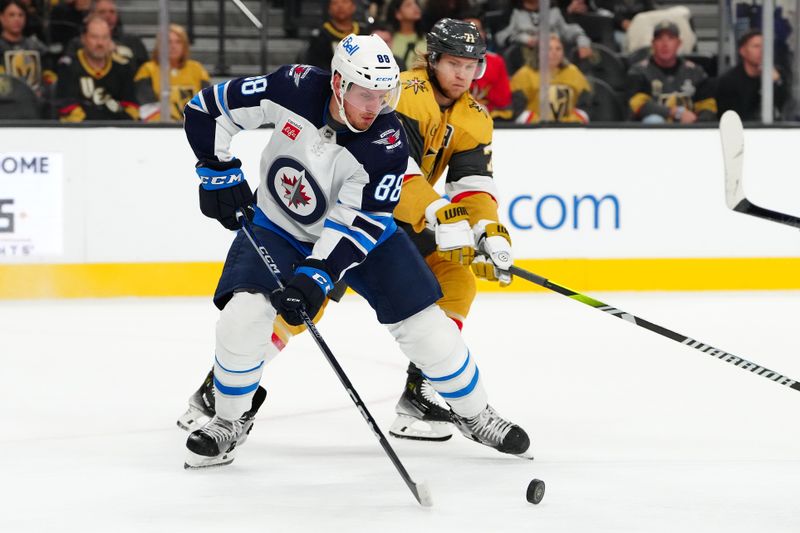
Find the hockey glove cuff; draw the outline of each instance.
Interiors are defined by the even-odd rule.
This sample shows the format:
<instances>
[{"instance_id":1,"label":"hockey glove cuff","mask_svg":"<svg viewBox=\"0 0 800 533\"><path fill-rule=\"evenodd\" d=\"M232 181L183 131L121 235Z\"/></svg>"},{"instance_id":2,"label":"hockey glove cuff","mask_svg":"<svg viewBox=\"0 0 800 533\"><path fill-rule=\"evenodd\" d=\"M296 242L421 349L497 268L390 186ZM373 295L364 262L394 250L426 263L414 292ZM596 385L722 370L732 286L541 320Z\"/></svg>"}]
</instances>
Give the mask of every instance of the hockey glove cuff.
<instances>
[{"instance_id":1,"label":"hockey glove cuff","mask_svg":"<svg viewBox=\"0 0 800 533\"><path fill-rule=\"evenodd\" d=\"M229 162L224 162L205 160L197 163L196 171L201 181L199 188L199 199L201 212L208 217L216 219L226 228L232 230L237 230L240 226L236 218L236 210L241 209L250 221L254 215L254 197L244 177L241 167L241 161L236 158Z\"/></svg>"},{"instance_id":2,"label":"hockey glove cuff","mask_svg":"<svg viewBox=\"0 0 800 533\"><path fill-rule=\"evenodd\" d=\"M438 254L444 259L467 266L473 261L475 255L474 240L466 207L451 203L444 199L440 199L431 203L426 209L425 215L429 225L434 228Z\"/></svg>"},{"instance_id":3,"label":"hockey glove cuff","mask_svg":"<svg viewBox=\"0 0 800 533\"><path fill-rule=\"evenodd\" d=\"M273 291L270 296L270 301L280 315L289 325L296 326L304 323L300 311L304 309L310 318L315 317L322 306L329 291L333 288L334 284L324 262L316 259L306 259L297 266L293 276L284 288Z\"/></svg>"},{"instance_id":4,"label":"hockey glove cuff","mask_svg":"<svg viewBox=\"0 0 800 533\"><path fill-rule=\"evenodd\" d=\"M473 271L477 277L493 281L498 281L501 286L508 286L511 282L512 276L508 271L513 264L513 257L509 232L501 223L482 220L474 228L475 236L479 255L472 264Z\"/></svg>"}]
</instances>

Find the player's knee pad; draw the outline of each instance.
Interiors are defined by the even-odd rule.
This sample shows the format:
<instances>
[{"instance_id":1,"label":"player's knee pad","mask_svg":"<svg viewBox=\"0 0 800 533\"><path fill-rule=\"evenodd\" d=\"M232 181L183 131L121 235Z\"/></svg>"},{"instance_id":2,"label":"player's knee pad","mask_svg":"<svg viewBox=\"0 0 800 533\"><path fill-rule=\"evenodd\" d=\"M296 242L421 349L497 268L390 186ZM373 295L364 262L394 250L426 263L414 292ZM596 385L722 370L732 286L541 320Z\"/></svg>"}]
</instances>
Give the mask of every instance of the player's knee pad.
<instances>
[{"instance_id":1,"label":"player's knee pad","mask_svg":"<svg viewBox=\"0 0 800 533\"><path fill-rule=\"evenodd\" d=\"M435 365L458 353L466 353L466 347L455 323L447 317L437 305L432 305L398 323L388 325L388 329L395 338L401 349L411 361L424 371L428 367Z\"/></svg>"},{"instance_id":2,"label":"player's knee pad","mask_svg":"<svg viewBox=\"0 0 800 533\"><path fill-rule=\"evenodd\" d=\"M217 356L226 359L237 370L237 360L241 360L241 364L246 365L249 361L262 359L266 354L268 347L272 346L271 335L276 314L274 309L263 294L257 293L237 292L231 299L222 311L216 327L216 334Z\"/></svg>"},{"instance_id":3,"label":"player's knee pad","mask_svg":"<svg viewBox=\"0 0 800 533\"><path fill-rule=\"evenodd\" d=\"M477 364L467 348L455 323L446 316L438 306L432 306L398 323L390 325L389 329L398 342L402 350L422 371L425 376L439 393L457 413L463 416L473 416L485 407L487 400L481 381Z\"/></svg>"},{"instance_id":4,"label":"player's knee pad","mask_svg":"<svg viewBox=\"0 0 800 533\"><path fill-rule=\"evenodd\" d=\"M251 399L257 388L262 374L266 356L273 357L278 351L272 341L273 327L275 312L264 295L241 292L235 294L222 311L216 327L216 348L214 370L214 386L216 393L216 410L218 415L227 419L238 419L251 405Z\"/></svg>"}]
</instances>

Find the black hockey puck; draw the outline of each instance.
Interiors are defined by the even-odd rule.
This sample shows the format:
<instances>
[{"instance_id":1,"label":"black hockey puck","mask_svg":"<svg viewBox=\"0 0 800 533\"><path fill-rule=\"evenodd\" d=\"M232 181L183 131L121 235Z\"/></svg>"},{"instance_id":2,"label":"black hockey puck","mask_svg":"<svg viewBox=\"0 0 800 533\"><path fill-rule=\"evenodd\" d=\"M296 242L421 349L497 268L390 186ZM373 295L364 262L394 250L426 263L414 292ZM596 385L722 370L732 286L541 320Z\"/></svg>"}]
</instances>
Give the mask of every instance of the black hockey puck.
<instances>
[{"instance_id":1,"label":"black hockey puck","mask_svg":"<svg viewBox=\"0 0 800 533\"><path fill-rule=\"evenodd\" d=\"M529 483L526 494L527 501L531 503L536 504L540 503L543 498L545 491L545 485L544 481L538 479L534 479Z\"/></svg>"}]
</instances>

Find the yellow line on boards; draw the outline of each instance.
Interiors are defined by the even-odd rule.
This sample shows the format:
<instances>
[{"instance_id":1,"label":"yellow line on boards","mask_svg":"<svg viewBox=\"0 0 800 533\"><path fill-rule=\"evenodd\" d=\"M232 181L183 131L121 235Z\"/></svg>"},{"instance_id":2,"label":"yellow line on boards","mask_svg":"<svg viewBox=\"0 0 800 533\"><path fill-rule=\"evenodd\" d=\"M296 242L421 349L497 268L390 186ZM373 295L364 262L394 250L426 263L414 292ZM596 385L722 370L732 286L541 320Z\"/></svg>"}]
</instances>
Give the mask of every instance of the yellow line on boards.
<instances>
[{"instance_id":1,"label":"yellow line on boards","mask_svg":"<svg viewBox=\"0 0 800 533\"><path fill-rule=\"evenodd\" d=\"M773 290L800 289L800 257L785 258L705 258L651 259L534 259L518 260L515 265L578 291L657 290ZM0 299L70 298L139 296L144 297L187 296L210 296L213 292L222 269L222 262L194 262L190 263L108 263L86 264L0 264ZM516 278L510 287L502 289L495 283L479 281L478 286L481 291L520 292L545 289Z\"/></svg>"}]
</instances>

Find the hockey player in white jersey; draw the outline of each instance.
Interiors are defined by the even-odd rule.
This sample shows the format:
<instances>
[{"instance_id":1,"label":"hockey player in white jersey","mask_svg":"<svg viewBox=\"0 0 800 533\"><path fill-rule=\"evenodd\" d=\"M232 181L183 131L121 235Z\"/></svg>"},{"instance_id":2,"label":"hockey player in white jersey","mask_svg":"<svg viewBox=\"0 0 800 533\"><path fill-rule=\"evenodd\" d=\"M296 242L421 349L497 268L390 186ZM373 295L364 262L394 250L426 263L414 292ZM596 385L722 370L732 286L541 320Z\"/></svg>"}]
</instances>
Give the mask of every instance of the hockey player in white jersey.
<instances>
[{"instance_id":1,"label":"hockey player in white jersey","mask_svg":"<svg viewBox=\"0 0 800 533\"><path fill-rule=\"evenodd\" d=\"M237 229L236 211L242 209L282 273L291 273L281 291L241 231L231 245L213 301L221 311L217 325L213 378L216 415L204 426L188 435L186 467L195 468L229 463L251 429L254 411L265 398L255 398L264 366L279 352L270 339L278 313L289 325L301 324L300 307L314 317L336 281L342 279L369 302L381 323L386 325L405 355L419 367L452 409L455 423L466 436L507 454L524 455L530 444L525 430L499 416L489 405L478 368L457 327L435 303L442 296L437 281L405 233L397 227L391 213L399 199L403 176L420 171L409 157L406 135L393 112L399 98L399 71L390 50L379 37L349 35L337 45L330 73L307 66L285 66L266 76L237 79L202 90L186 105L185 134L198 160L200 211L231 229ZM241 170L241 163L230 151L231 138L238 132L270 123L276 127L262 154L256 203Z\"/></svg>"}]
</instances>

